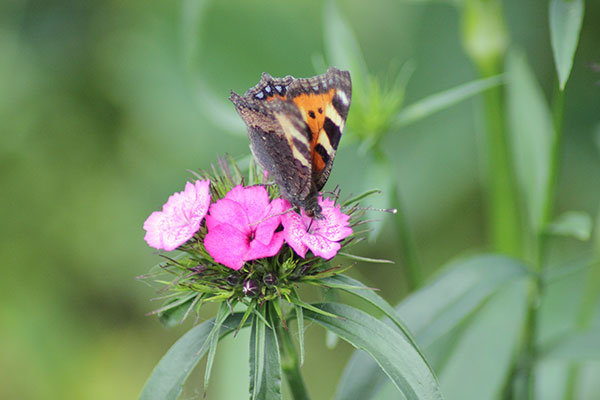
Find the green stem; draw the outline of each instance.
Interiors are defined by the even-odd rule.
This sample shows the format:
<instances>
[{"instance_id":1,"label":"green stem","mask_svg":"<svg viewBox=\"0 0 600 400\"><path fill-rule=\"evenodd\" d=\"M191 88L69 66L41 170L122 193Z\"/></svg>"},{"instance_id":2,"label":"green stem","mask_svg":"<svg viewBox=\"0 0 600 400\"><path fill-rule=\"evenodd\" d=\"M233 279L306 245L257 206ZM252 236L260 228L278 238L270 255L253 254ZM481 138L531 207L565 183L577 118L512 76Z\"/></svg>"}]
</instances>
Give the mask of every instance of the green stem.
<instances>
[{"instance_id":1,"label":"green stem","mask_svg":"<svg viewBox=\"0 0 600 400\"><path fill-rule=\"evenodd\" d=\"M277 333L279 340L281 359L281 364L282 370L285 375L293 400L309 400L310 398L300 371L299 361L297 352L288 330L282 327L281 324L277 324Z\"/></svg>"},{"instance_id":2,"label":"green stem","mask_svg":"<svg viewBox=\"0 0 600 400\"><path fill-rule=\"evenodd\" d=\"M548 265L545 261L548 236L545 231L547 226L553 218L560 167L560 163L563 138L564 94L557 85L553 105L553 124L554 132L551 148L548 182L546 189L542 218L537 238L536 266L539 274L530 293L526 328L525 345L525 351L528 360L532 361L527 365L526 372L528 387L528 398L533 398L535 385L533 368L537 353L536 340L539 335L538 316L539 307L545 288L541 277Z\"/></svg>"},{"instance_id":3,"label":"green stem","mask_svg":"<svg viewBox=\"0 0 600 400\"><path fill-rule=\"evenodd\" d=\"M508 141L504 118L504 105L502 88L491 88L484 93L486 119L488 130L487 151L489 181L488 194L488 213L489 229L488 233L494 250L500 252L514 256L518 256L520 252L520 226L517 203L517 196L514 175L511 161ZM483 77L495 75L497 71L483 72Z\"/></svg>"}]
</instances>

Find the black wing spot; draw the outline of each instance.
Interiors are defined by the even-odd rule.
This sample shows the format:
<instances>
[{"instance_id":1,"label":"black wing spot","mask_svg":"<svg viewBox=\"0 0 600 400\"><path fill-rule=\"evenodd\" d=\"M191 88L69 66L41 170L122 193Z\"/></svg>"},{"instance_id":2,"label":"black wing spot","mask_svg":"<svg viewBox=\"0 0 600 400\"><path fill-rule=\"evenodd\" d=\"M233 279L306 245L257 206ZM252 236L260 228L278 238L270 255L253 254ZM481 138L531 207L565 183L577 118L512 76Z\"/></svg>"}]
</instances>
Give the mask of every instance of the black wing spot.
<instances>
[{"instance_id":1,"label":"black wing spot","mask_svg":"<svg viewBox=\"0 0 600 400\"><path fill-rule=\"evenodd\" d=\"M322 159L325 164L328 164L330 157L326 150L321 144L317 144L315 147L315 151L320 155Z\"/></svg>"},{"instance_id":2,"label":"black wing spot","mask_svg":"<svg viewBox=\"0 0 600 400\"><path fill-rule=\"evenodd\" d=\"M318 109L319 114L322 114L323 112L322 108L320 106Z\"/></svg>"},{"instance_id":3,"label":"black wing spot","mask_svg":"<svg viewBox=\"0 0 600 400\"><path fill-rule=\"evenodd\" d=\"M326 117L324 121L323 129L324 129L328 137L330 143L333 148L337 150L338 145L341 137L341 133L338 125L337 125L327 117Z\"/></svg>"},{"instance_id":4,"label":"black wing spot","mask_svg":"<svg viewBox=\"0 0 600 400\"><path fill-rule=\"evenodd\" d=\"M308 112L308 114L311 118L315 119L313 118L316 118L316 116L314 112L314 110L313 112L312 110Z\"/></svg>"}]
</instances>

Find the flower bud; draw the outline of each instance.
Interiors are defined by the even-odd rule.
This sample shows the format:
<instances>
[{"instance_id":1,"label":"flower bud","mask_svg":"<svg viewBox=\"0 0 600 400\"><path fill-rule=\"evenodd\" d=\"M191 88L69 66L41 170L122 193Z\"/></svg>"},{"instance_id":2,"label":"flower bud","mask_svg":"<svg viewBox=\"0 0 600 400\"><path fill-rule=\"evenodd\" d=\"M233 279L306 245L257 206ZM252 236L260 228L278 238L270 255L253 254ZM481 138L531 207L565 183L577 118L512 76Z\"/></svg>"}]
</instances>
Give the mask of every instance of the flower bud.
<instances>
[{"instance_id":1,"label":"flower bud","mask_svg":"<svg viewBox=\"0 0 600 400\"><path fill-rule=\"evenodd\" d=\"M263 278L264 285L271 286L275 285L276 281L276 280L275 276L271 273L267 273Z\"/></svg>"},{"instance_id":2,"label":"flower bud","mask_svg":"<svg viewBox=\"0 0 600 400\"><path fill-rule=\"evenodd\" d=\"M255 280L249 279L244 282L243 287L242 289L244 294L249 297L253 297L257 295L259 292L259 288L258 284Z\"/></svg>"}]
</instances>

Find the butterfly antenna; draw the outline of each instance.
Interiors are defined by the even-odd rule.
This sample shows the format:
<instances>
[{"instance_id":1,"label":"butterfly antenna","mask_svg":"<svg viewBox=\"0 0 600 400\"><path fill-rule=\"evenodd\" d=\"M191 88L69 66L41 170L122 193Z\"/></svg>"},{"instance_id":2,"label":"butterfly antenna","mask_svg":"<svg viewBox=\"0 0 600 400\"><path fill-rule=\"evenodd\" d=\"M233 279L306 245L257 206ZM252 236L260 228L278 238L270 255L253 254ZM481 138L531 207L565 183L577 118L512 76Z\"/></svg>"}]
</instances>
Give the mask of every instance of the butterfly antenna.
<instances>
[{"instance_id":1,"label":"butterfly antenna","mask_svg":"<svg viewBox=\"0 0 600 400\"><path fill-rule=\"evenodd\" d=\"M390 209L379 208L367 207L356 207L357 210L373 211L384 212L393 214L397 214L398 210L399 209L394 208Z\"/></svg>"},{"instance_id":2,"label":"butterfly antenna","mask_svg":"<svg viewBox=\"0 0 600 400\"><path fill-rule=\"evenodd\" d=\"M271 218L279 216L286 214L291 211L293 211L293 207L290 208L280 213L276 214L270 215L262 219L251 224L250 225L250 226L254 226L259 224Z\"/></svg>"}]
</instances>

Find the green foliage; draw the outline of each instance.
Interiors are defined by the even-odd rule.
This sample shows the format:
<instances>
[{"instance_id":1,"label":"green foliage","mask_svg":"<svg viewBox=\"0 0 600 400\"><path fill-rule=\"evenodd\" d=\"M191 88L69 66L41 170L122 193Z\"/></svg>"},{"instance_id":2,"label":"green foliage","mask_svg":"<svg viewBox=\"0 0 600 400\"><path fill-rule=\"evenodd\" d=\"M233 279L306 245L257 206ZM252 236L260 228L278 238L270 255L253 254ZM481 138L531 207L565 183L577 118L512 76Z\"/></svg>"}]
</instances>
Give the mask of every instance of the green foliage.
<instances>
[{"instance_id":1,"label":"green foliage","mask_svg":"<svg viewBox=\"0 0 600 400\"><path fill-rule=\"evenodd\" d=\"M564 90L572 68L573 60L579 39L582 24L584 15L584 0L549 0L549 19L552 49L557 73L561 90Z\"/></svg>"}]
</instances>

